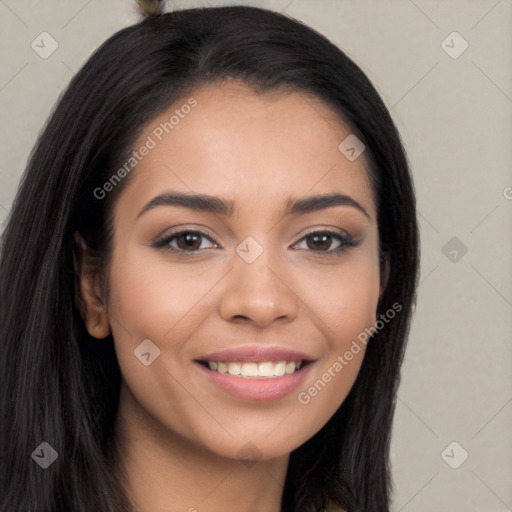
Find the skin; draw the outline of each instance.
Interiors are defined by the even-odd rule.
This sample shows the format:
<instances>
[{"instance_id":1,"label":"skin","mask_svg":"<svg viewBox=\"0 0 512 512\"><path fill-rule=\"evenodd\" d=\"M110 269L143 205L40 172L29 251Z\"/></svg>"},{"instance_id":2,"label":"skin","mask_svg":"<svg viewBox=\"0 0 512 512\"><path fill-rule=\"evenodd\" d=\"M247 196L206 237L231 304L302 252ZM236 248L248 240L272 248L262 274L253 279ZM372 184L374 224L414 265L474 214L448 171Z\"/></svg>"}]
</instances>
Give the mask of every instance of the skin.
<instances>
[{"instance_id":1,"label":"skin","mask_svg":"<svg viewBox=\"0 0 512 512\"><path fill-rule=\"evenodd\" d=\"M297 393L310 387L347 351L360 332L376 323L377 303L385 285L387 266L379 266L379 239L375 203L363 155L351 162L337 149L350 130L327 105L301 92L256 93L239 81L230 81L196 90L192 95L199 103L138 165L115 205L113 251L109 275L111 293L108 301L101 295L99 277L84 268L81 279L86 306L86 323L90 334L100 339L112 332L123 379L116 426L128 493L141 512L199 511L278 512L290 453L313 436L333 415L352 388L364 356L364 347L306 406L297 401ZM304 385L277 401L259 402L237 399L211 383L198 369L194 360L215 350L248 344L281 345L305 352L316 359ZM149 200L169 190L209 194L234 201L235 209L231 217L174 206L158 206L137 217ZM364 207L370 218L352 206L335 206L312 212L283 215L286 199L336 192L348 195ZM151 246L158 237L185 228L204 232L208 237L199 238L193 254L177 255ZM306 234L324 229L350 234L360 245L332 254L340 244L336 238L318 245ZM160 357L146 367L132 353L144 339L150 339L161 350ZM249 235L263 247L263 253L249 265L234 250ZM182 102L178 102L147 125L135 146L140 147L158 124L167 120ZM241 461L240 449L250 442L257 457L252 465ZM186 253L186 243L176 238L170 244Z\"/></svg>"}]
</instances>

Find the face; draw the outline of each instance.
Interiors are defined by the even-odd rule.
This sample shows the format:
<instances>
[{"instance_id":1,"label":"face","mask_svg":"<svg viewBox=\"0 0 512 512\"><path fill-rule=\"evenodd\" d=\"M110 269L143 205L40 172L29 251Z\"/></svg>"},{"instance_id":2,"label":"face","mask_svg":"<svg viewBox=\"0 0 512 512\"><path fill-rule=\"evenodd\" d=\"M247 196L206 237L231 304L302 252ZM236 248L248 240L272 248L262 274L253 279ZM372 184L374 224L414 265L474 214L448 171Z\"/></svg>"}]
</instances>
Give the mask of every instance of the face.
<instances>
[{"instance_id":1,"label":"face","mask_svg":"<svg viewBox=\"0 0 512 512\"><path fill-rule=\"evenodd\" d=\"M151 121L140 135L136 149L152 140L155 144L139 162L115 205L113 251L109 275L111 294L104 308L88 302L88 318L106 322L112 333L123 379L124 400L130 400L133 419L165 439L179 439L228 458L239 458L248 450L263 458L277 457L292 451L313 436L335 413L353 385L364 357L365 344L346 358L359 334L375 324L377 304L381 289L375 202L363 156L349 161L337 147L351 133L331 109L301 92L257 95L240 82L230 82L198 90ZM166 132L161 126L179 109L179 120ZM198 102L193 108L180 108L191 98ZM182 196L203 195L203 200L185 200ZM310 198L340 194L330 201Z\"/></svg>"}]
</instances>

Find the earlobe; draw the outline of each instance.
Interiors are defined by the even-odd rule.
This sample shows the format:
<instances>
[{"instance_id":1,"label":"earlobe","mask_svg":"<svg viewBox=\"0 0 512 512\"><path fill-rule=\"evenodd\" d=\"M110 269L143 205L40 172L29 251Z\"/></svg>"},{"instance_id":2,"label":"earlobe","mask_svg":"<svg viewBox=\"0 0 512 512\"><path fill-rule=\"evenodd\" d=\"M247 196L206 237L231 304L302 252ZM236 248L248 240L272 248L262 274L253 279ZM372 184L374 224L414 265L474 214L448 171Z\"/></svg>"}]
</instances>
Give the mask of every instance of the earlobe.
<instances>
[{"instance_id":1,"label":"earlobe","mask_svg":"<svg viewBox=\"0 0 512 512\"><path fill-rule=\"evenodd\" d=\"M107 317L104 313L103 315L97 315L96 319L92 318L88 318L86 325L88 331L91 336L100 339L104 339L110 334L110 330Z\"/></svg>"},{"instance_id":2,"label":"earlobe","mask_svg":"<svg viewBox=\"0 0 512 512\"><path fill-rule=\"evenodd\" d=\"M81 316L90 335L95 338L100 339L107 337L110 333L110 329L104 301L102 297L99 277L98 272L96 267L90 263L90 251L82 237L77 233L75 233L75 249L74 260L77 291L76 297L77 303Z\"/></svg>"}]
</instances>

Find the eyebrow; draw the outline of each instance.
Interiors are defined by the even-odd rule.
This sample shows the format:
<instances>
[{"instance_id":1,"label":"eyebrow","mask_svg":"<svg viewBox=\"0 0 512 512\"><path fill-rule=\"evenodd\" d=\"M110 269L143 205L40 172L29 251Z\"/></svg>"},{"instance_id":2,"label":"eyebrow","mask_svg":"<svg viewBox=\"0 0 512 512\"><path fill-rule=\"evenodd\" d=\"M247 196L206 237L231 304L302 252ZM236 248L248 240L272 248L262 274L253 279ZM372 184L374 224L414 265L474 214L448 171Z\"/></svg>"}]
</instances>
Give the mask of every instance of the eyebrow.
<instances>
[{"instance_id":1,"label":"eyebrow","mask_svg":"<svg viewBox=\"0 0 512 512\"><path fill-rule=\"evenodd\" d=\"M167 193L157 196L144 206L137 216L137 219L146 212L159 206L179 206L198 211L213 213L229 217L233 215L235 202L206 194L196 194L171 191ZM288 198L286 202L285 215L316 211L335 206L348 206L356 208L360 211L371 221L371 217L363 206L348 195L337 193L330 193L332 194L317 195L299 199Z\"/></svg>"}]
</instances>

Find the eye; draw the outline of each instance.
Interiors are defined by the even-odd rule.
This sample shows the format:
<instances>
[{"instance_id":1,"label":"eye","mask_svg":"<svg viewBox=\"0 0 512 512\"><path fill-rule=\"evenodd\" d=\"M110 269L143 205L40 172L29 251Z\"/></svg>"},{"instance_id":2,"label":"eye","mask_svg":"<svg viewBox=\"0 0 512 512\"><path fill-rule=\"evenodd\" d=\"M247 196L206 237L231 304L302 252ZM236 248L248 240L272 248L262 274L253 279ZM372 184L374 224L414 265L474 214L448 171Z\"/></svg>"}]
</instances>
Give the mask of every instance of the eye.
<instances>
[{"instance_id":1,"label":"eye","mask_svg":"<svg viewBox=\"0 0 512 512\"><path fill-rule=\"evenodd\" d=\"M318 230L307 234L300 242L306 242L306 248L313 252L318 253L336 254L350 247L356 247L359 243L347 234L330 230ZM331 247L334 239L339 244L333 248Z\"/></svg>"},{"instance_id":2,"label":"eye","mask_svg":"<svg viewBox=\"0 0 512 512\"><path fill-rule=\"evenodd\" d=\"M206 234L200 231L184 230L179 232L168 234L156 240L152 245L152 246L160 249L178 253L196 252L200 249L211 248L209 247L205 247L202 243L202 239L206 239L208 240L218 247L218 245ZM173 242L177 242L175 246L172 246Z\"/></svg>"},{"instance_id":3,"label":"eye","mask_svg":"<svg viewBox=\"0 0 512 512\"><path fill-rule=\"evenodd\" d=\"M152 246L159 249L181 254L192 253L196 253L201 250L221 246L214 241L210 236L203 232L195 230L183 230L178 232L165 235L154 242ZM350 247L355 247L360 244L347 234L330 230L318 230L307 234L294 248L304 249L304 247L299 247L300 243L305 242L306 249L315 253L336 254ZM204 240L207 240L214 245L208 247L203 244ZM333 241L338 243L336 247L332 248Z\"/></svg>"}]
</instances>

